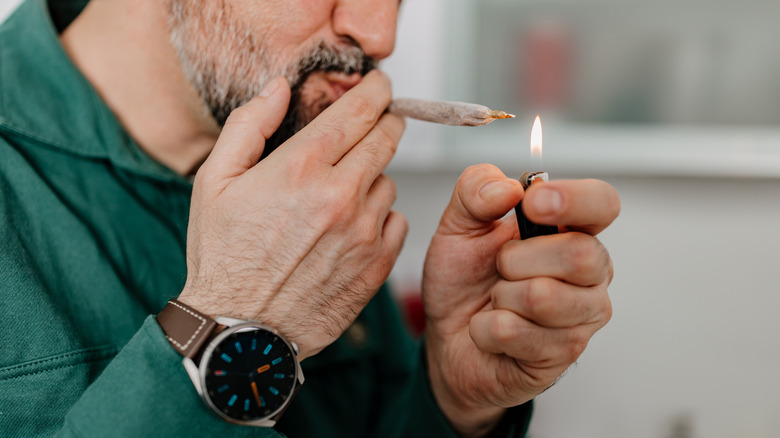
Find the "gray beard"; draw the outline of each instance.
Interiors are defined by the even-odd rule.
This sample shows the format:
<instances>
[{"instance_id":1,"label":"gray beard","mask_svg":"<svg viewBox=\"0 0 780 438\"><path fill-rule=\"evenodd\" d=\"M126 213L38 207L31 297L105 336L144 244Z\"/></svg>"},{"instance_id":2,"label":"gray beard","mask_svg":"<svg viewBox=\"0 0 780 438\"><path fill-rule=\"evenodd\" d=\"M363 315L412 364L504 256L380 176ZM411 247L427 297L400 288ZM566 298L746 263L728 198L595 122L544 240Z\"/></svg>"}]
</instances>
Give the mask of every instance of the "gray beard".
<instances>
[{"instance_id":1,"label":"gray beard","mask_svg":"<svg viewBox=\"0 0 780 438\"><path fill-rule=\"evenodd\" d=\"M370 58L355 44L347 46L336 46L320 41L307 50L296 60L285 66L274 66L266 49L233 13L230 5L223 1L210 0L204 4L195 0L168 0L169 24L173 46L176 51L186 77L194 87L203 102L204 106L220 127L224 125L230 113L259 94L267 82L278 76L285 76L291 85L292 97L287 113L279 129L266 143L264 157L310 122L330 104L323 95L312 102L302 102L302 86L312 72L366 73L376 67L376 61Z\"/></svg>"}]
</instances>

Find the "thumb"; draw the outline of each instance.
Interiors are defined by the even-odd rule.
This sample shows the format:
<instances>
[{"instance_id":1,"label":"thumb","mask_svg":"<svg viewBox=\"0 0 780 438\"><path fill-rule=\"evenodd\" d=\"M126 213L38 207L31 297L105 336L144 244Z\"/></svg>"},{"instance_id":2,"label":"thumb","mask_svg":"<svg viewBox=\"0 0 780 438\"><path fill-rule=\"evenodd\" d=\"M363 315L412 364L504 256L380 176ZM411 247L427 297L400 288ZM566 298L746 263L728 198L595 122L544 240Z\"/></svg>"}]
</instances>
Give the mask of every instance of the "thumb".
<instances>
[{"instance_id":1,"label":"thumb","mask_svg":"<svg viewBox=\"0 0 780 438\"><path fill-rule=\"evenodd\" d=\"M514 207L522 199L524 192L522 186L518 180L506 177L498 168L492 165L484 164L470 167L465 170L457 182L452 198L442 217L439 230L449 234L460 234L484 230L492 227L494 221L501 218Z\"/></svg>"},{"instance_id":2,"label":"thumb","mask_svg":"<svg viewBox=\"0 0 780 438\"><path fill-rule=\"evenodd\" d=\"M231 178L242 174L255 165L259 160L263 152L266 140L278 129L286 113L289 104L291 92L289 84L284 77L278 77L268 82L260 94L244 105L233 111L228 118L216 144L201 170L208 173L212 177L223 179Z\"/></svg>"}]
</instances>

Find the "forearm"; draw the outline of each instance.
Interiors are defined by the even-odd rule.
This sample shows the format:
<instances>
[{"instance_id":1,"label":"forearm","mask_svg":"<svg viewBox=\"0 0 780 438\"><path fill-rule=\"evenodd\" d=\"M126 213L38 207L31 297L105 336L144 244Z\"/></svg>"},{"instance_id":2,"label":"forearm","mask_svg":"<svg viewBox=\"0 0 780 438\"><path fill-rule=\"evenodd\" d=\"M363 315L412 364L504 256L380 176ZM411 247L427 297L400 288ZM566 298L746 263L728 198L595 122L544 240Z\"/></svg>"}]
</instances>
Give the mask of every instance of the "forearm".
<instances>
[{"instance_id":1,"label":"forearm","mask_svg":"<svg viewBox=\"0 0 780 438\"><path fill-rule=\"evenodd\" d=\"M211 412L198 396L181 364L181 357L171 348L153 317L149 317L136 334L76 403L67 415L59 436L183 436L192 435L259 436L276 437L281 436L272 429L260 429L234 425L219 418Z\"/></svg>"}]
</instances>

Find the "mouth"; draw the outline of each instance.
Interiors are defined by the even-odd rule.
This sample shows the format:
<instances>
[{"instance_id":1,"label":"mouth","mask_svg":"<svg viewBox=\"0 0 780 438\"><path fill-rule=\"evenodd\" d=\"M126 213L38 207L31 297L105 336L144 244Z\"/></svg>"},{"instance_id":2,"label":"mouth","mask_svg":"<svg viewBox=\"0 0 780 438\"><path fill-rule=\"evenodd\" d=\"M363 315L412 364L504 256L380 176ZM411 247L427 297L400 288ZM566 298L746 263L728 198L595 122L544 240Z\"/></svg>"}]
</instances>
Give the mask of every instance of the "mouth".
<instances>
[{"instance_id":1,"label":"mouth","mask_svg":"<svg viewBox=\"0 0 780 438\"><path fill-rule=\"evenodd\" d=\"M282 124L275 134L267 141L263 158L273 151L278 146L313 120L323 111L341 97L348 91L362 81L364 75L360 73L349 73L319 70L307 74L301 83L292 89L293 94L289 109Z\"/></svg>"},{"instance_id":2,"label":"mouth","mask_svg":"<svg viewBox=\"0 0 780 438\"><path fill-rule=\"evenodd\" d=\"M335 95L336 99L340 98L344 94L350 89L362 81L362 75L359 73L355 73L349 74L337 72L324 73L324 77Z\"/></svg>"},{"instance_id":3,"label":"mouth","mask_svg":"<svg viewBox=\"0 0 780 438\"><path fill-rule=\"evenodd\" d=\"M362 81L363 76L359 73L326 72L318 71L310 74L305 81L301 91L304 96L318 96L317 100L332 103L342 96L349 90Z\"/></svg>"}]
</instances>

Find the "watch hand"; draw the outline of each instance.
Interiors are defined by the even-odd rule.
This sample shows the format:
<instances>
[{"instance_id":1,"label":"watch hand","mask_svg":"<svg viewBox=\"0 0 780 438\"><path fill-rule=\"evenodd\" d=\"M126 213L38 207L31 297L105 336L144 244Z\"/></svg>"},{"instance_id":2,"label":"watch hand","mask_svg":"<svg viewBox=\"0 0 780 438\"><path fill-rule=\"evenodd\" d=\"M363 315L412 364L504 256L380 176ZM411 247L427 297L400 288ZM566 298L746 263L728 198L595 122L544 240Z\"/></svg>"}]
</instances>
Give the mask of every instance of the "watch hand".
<instances>
[{"instance_id":1,"label":"watch hand","mask_svg":"<svg viewBox=\"0 0 780 438\"><path fill-rule=\"evenodd\" d=\"M271 368L270 367L269 363L258 368L257 371L258 374L262 373L267 370Z\"/></svg>"},{"instance_id":2,"label":"watch hand","mask_svg":"<svg viewBox=\"0 0 780 438\"><path fill-rule=\"evenodd\" d=\"M258 407L262 407L262 404L259 395L257 387L257 385L254 381L251 383L251 387L256 401Z\"/></svg>"}]
</instances>

